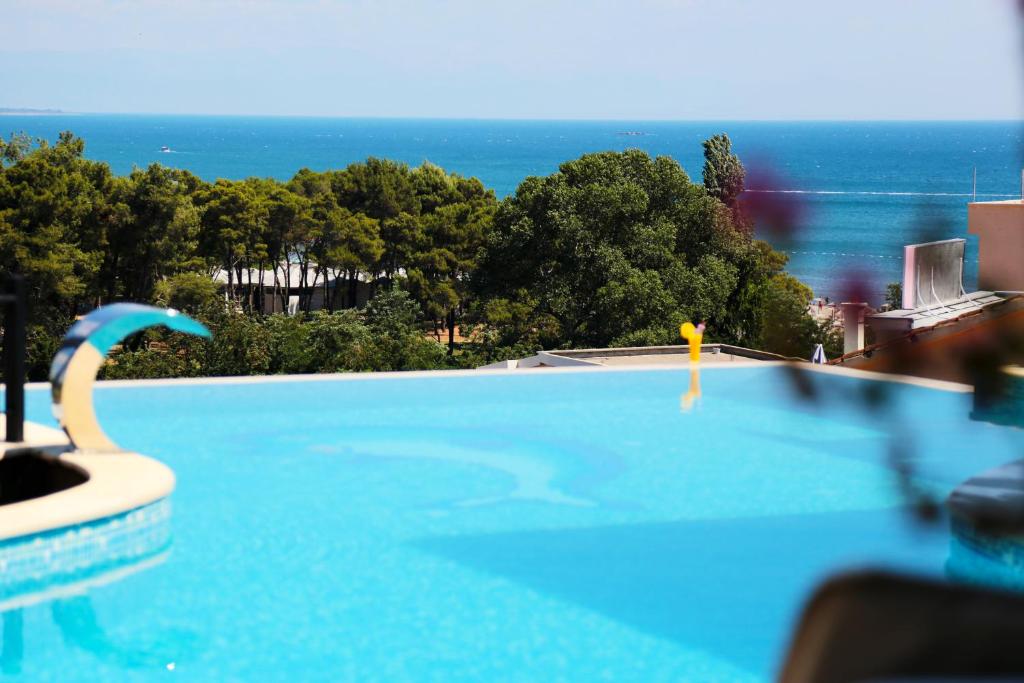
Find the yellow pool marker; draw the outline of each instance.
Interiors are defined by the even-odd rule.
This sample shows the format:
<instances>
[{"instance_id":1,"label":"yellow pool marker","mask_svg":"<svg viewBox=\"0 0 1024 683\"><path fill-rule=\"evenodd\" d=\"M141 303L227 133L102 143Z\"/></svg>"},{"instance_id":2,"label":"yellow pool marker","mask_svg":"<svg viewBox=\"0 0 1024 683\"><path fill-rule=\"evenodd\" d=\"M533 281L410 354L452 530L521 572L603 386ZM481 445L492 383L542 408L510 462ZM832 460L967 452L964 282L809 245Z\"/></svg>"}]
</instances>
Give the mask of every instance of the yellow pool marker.
<instances>
[{"instance_id":1,"label":"yellow pool marker","mask_svg":"<svg viewBox=\"0 0 1024 683\"><path fill-rule=\"evenodd\" d=\"M699 362L702 342L703 333L705 329L705 324L701 322L698 326L694 326L691 322L685 322L680 327L680 336L688 342L691 362Z\"/></svg>"}]
</instances>

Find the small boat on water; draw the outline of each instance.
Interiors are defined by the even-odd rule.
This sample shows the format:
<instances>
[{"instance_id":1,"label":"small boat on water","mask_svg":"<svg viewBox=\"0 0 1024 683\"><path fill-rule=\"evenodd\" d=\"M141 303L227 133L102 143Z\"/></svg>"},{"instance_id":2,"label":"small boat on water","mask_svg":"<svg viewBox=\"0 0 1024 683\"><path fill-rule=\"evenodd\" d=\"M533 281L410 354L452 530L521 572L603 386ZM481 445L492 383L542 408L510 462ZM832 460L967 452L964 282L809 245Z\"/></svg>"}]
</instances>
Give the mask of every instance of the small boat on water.
<instances>
[{"instance_id":1,"label":"small boat on water","mask_svg":"<svg viewBox=\"0 0 1024 683\"><path fill-rule=\"evenodd\" d=\"M172 151L170 147L165 145L160 147L160 152L165 153L169 153Z\"/></svg>"}]
</instances>

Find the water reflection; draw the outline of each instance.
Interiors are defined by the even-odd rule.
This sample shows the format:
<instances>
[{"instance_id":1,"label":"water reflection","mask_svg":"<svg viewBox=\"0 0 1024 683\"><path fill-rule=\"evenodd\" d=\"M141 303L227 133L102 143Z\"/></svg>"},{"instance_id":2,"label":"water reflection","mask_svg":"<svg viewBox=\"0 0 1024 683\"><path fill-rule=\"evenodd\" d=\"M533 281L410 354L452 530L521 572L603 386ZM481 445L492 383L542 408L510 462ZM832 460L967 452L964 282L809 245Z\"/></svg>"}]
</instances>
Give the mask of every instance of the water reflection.
<instances>
[{"instance_id":1,"label":"water reflection","mask_svg":"<svg viewBox=\"0 0 1024 683\"><path fill-rule=\"evenodd\" d=\"M86 651L101 660L116 664L123 667L138 668L163 668L170 660L168 653L156 647L145 647L130 643L122 643L108 634L98 620L89 595L83 594L53 601L51 608L52 620L58 627L66 645Z\"/></svg>"},{"instance_id":2,"label":"water reflection","mask_svg":"<svg viewBox=\"0 0 1024 683\"><path fill-rule=\"evenodd\" d=\"M23 619L22 609L11 610L3 613L3 630L2 649L0 649L0 670L6 675L20 674L24 650Z\"/></svg>"},{"instance_id":3,"label":"water reflection","mask_svg":"<svg viewBox=\"0 0 1024 683\"><path fill-rule=\"evenodd\" d=\"M529 501L576 507L591 507L601 504L591 489L614 464L614 457L574 443L534 439L518 434L513 438L499 434L451 431L435 435L421 429L408 430L393 429L378 435L366 429L360 438L350 438L343 444L320 443L309 446L309 450L318 453L343 456L360 461L396 459L437 461L486 469L505 476L509 482L500 493L491 495L465 495L444 504L445 508L469 508L495 505L513 501Z\"/></svg>"},{"instance_id":4,"label":"water reflection","mask_svg":"<svg viewBox=\"0 0 1024 683\"><path fill-rule=\"evenodd\" d=\"M171 542L170 523L171 507L168 499L100 521L0 543L0 605L3 633L0 643L0 669L6 676L21 673L24 656L24 608L49 602L52 621L57 626L66 645L89 652L100 659L116 661L123 665L141 667L167 664L167 656L152 649L119 642L109 636L97 618L90 595L90 590L116 582L162 563L168 555Z\"/></svg>"},{"instance_id":5,"label":"water reflection","mask_svg":"<svg viewBox=\"0 0 1024 683\"><path fill-rule=\"evenodd\" d=\"M684 413L690 411L699 400L701 396L700 377L700 369L695 367L690 369L689 378L689 390L680 396L680 411Z\"/></svg>"}]
</instances>

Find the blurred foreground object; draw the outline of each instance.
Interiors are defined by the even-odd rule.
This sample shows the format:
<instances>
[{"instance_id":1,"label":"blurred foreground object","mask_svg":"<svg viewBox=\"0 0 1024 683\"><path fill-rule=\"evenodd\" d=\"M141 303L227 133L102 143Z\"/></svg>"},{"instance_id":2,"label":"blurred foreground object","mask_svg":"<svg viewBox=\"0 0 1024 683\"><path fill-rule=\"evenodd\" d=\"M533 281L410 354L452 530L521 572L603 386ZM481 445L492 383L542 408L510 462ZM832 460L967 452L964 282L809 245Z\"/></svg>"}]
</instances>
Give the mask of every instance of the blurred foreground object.
<instances>
[{"instance_id":1,"label":"blurred foreground object","mask_svg":"<svg viewBox=\"0 0 1024 683\"><path fill-rule=\"evenodd\" d=\"M868 571L843 575L831 579L818 589L803 612L779 679L780 683L843 683L905 680L999 680L1022 679L1024 670L1024 596L885 573Z\"/></svg>"},{"instance_id":2,"label":"blurred foreground object","mask_svg":"<svg viewBox=\"0 0 1024 683\"><path fill-rule=\"evenodd\" d=\"M978 284L980 290L1024 292L1024 200L1008 200L988 202L973 202L968 204L968 233L978 235L979 261Z\"/></svg>"},{"instance_id":3,"label":"blurred foreground object","mask_svg":"<svg viewBox=\"0 0 1024 683\"><path fill-rule=\"evenodd\" d=\"M5 280L0 291L0 310L3 326L3 343L2 366L5 404L4 410L5 441L12 443L21 442L24 437L24 422L25 400L24 395L27 310L24 279L20 276L12 275Z\"/></svg>"}]
</instances>

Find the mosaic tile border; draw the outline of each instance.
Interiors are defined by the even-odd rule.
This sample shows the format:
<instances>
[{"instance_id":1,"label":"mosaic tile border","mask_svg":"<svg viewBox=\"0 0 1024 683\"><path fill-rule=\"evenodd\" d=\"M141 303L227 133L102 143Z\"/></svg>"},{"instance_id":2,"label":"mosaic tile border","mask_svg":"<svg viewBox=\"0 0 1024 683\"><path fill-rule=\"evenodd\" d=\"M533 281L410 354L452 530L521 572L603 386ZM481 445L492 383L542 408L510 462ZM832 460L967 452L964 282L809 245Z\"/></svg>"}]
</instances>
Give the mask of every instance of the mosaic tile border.
<instances>
[{"instance_id":1,"label":"mosaic tile border","mask_svg":"<svg viewBox=\"0 0 1024 683\"><path fill-rule=\"evenodd\" d=\"M164 498L130 511L94 521L33 535L0 542L0 609L20 597L90 580L100 580L104 575L123 572L135 565L144 564L169 549L171 542L171 500Z\"/></svg>"}]
</instances>

